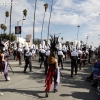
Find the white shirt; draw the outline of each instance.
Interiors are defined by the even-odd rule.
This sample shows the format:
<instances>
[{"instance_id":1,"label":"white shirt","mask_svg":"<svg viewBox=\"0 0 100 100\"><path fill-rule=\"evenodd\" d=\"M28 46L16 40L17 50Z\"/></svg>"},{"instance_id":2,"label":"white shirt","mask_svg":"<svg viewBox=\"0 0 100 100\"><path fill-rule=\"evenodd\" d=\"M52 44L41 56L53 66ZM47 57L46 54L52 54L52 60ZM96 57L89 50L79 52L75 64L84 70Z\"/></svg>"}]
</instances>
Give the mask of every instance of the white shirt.
<instances>
[{"instance_id":1,"label":"white shirt","mask_svg":"<svg viewBox=\"0 0 100 100\"><path fill-rule=\"evenodd\" d=\"M32 56L32 53L28 51L29 52L26 52L25 56Z\"/></svg>"},{"instance_id":2,"label":"white shirt","mask_svg":"<svg viewBox=\"0 0 100 100\"><path fill-rule=\"evenodd\" d=\"M43 48L41 51L41 53L45 53L46 52Z\"/></svg>"},{"instance_id":3,"label":"white shirt","mask_svg":"<svg viewBox=\"0 0 100 100\"><path fill-rule=\"evenodd\" d=\"M62 51L58 51L58 55L63 55L63 52Z\"/></svg>"},{"instance_id":4,"label":"white shirt","mask_svg":"<svg viewBox=\"0 0 100 100\"><path fill-rule=\"evenodd\" d=\"M78 56L78 53L76 51L72 51L74 52L71 52L71 56Z\"/></svg>"},{"instance_id":5,"label":"white shirt","mask_svg":"<svg viewBox=\"0 0 100 100\"><path fill-rule=\"evenodd\" d=\"M50 50L46 51L46 56L49 56L50 54Z\"/></svg>"},{"instance_id":6,"label":"white shirt","mask_svg":"<svg viewBox=\"0 0 100 100\"><path fill-rule=\"evenodd\" d=\"M17 49L19 50L17 51L22 52L22 49L20 48Z\"/></svg>"},{"instance_id":7,"label":"white shirt","mask_svg":"<svg viewBox=\"0 0 100 100\"><path fill-rule=\"evenodd\" d=\"M86 54L90 54L89 53L86 49Z\"/></svg>"},{"instance_id":8,"label":"white shirt","mask_svg":"<svg viewBox=\"0 0 100 100\"><path fill-rule=\"evenodd\" d=\"M77 50L77 53L82 55L82 51L81 50Z\"/></svg>"}]
</instances>

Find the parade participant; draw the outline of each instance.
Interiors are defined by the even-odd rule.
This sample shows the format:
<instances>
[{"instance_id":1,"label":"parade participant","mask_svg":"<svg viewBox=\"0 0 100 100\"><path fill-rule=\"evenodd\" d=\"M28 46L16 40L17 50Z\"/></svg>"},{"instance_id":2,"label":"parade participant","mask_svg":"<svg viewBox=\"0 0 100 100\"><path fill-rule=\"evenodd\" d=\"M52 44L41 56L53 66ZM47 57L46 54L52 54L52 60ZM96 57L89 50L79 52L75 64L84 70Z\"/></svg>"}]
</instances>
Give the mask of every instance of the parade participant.
<instances>
[{"instance_id":1,"label":"parade participant","mask_svg":"<svg viewBox=\"0 0 100 100\"><path fill-rule=\"evenodd\" d=\"M24 53L24 61L25 59L25 55L27 51L28 45L27 41L26 43L25 41Z\"/></svg>"},{"instance_id":2,"label":"parade participant","mask_svg":"<svg viewBox=\"0 0 100 100\"><path fill-rule=\"evenodd\" d=\"M26 73L26 70L29 64L29 69L31 73L32 71L32 64L31 60L32 54L29 50L29 48L27 48L27 51L25 55L25 62L24 73Z\"/></svg>"},{"instance_id":3,"label":"parade participant","mask_svg":"<svg viewBox=\"0 0 100 100\"><path fill-rule=\"evenodd\" d=\"M80 71L81 69L81 62L82 50L81 52L80 47L77 47L78 58L77 61L77 70L78 68L78 64L79 66Z\"/></svg>"},{"instance_id":4,"label":"parade participant","mask_svg":"<svg viewBox=\"0 0 100 100\"><path fill-rule=\"evenodd\" d=\"M19 65L22 65L21 60L22 56L22 52L21 45L19 42L19 47L17 51L18 61L19 59Z\"/></svg>"},{"instance_id":5,"label":"parade participant","mask_svg":"<svg viewBox=\"0 0 100 100\"><path fill-rule=\"evenodd\" d=\"M1 73L3 71L4 72L4 76L7 82L8 80L9 82L10 78L8 75L8 63L6 57L6 55L5 55L3 50L0 46L0 67Z\"/></svg>"},{"instance_id":6,"label":"parade participant","mask_svg":"<svg viewBox=\"0 0 100 100\"><path fill-rule=\"evenodd\" d=\"M75 66L75 75L77 75L77 59L78 55L76 51L76 49L77 48L73 47L73 51L71 53L71 77L73 77L73 72Z\"/></svg>"},{"instance_id":7,"label":"parade participant","mask_svg":"<svg viewBox=\"0 0 100 100\"><path fill-rule=\"evenodd\" d=\"M60 73L57 73L58 65L57 59L55 59L55 55L52 50L51 52L50 50L50 56L49 56L47 61L49 66L48 71L45 82L46 84L45 83L46 89L45 88L46 96L47 98L48 96L48 94L50 90L52 82L52 76L54 79L54 92L57 92L57 88L59 81L58 82L57 77L59 80L58 76L60 76L58 74Z\"/></svg>"},{"instance_id":8,"label":"parade participant","mask_svg":"<svg viewBox=\"0 0 100 100\"><path fill-rule=\"evenodd\" d=\"M65 45L63 46L63 50L62 50L65 57L63 60L65 59L66 60L67 49Z\"/></svg>"},{"instance_id":9,"label":"parade participant","mask_svg":"<svg viewBox=\"0 0 100 100\"><path fill-rule=\"evenodd\" d=\"M45 57L45 52L47 52L43 49L45 48L43 47L40 52L41 54L40 67L40 69L43 63L44 63Z\"/></svg>"},{"instance_id":10,"label":"parade participant","mask_svg":"<svg viewBox=\"0 0 100 100\"><path fill-rule=\"evenodd\" d=\"M40 43L39 52L39 63L41 60L41 55L42 45Z\"/></svg>"},{"instance_id":11,"label":"parade participant","mask_svg":"<svg viewBox=\"0 0 100 100\"><path fill-rule=\"evenodd\" d=\"M63 70L63 56L62 47L61 43L59 43L59 47L58 54L58 66L60 66L60 63Z\"/></svg>"},{"instance_id":12,"label":"parade participant","mask_svg":"<svg viewBox=\"0 0 100 100\"><path fill-rule=\"evenodd\" d=\"M85 57L86 59L86 55L85 51L82 51L81 62L81 67L83 64L83 68L85 65L85 61L86 63Z\"/></svg>"},{"instance_id":13,"label":"parade participant","mask_svg":"<svg viewBox=\"0 0 100 100\"><path fill-rule=\"evenodd\" d=\"M44 63L45 67L45 75L47 75L48 65L47 61L49 54L50 56L50 51L49 47L47 47L46 54L45 65Z\"/></svg>"},{"instance_id":14,"label":"parade participant","mask_svg":"<svg viewBox=\"0 0 100 100\"><path fill-rule=\"evenodd\" d=\"M17 53L17 46L15 42L13 52L14 60L15 60Z\"/></svg>"},{"instance_id":15,"label":"parade participant","mask_svg":"<svg viewBox=\"0 0 100 100\"><path fill-rule=\"evenodd\" d=\"M91 63L91 61L92 51L90 47L89 50L89 57L88 62Z\"/></svg>"}]
</instances>

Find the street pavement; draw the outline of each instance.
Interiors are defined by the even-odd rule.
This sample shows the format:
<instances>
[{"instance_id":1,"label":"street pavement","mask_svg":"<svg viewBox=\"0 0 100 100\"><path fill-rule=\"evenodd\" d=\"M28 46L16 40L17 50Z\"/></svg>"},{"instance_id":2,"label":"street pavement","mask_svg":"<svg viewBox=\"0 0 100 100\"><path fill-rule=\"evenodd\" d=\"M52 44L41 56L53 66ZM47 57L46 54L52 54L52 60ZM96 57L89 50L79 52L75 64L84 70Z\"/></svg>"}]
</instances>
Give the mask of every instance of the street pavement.
<instances>
[{"instance_id":1,"label":"street pavement","mask_svg":"<svg viewBox=\"0 0 100 100\"><path fill-rule=\"evenodd\" d=\"M53 85L52 83L52 87L50 91L49 96L47 99L45 96L45 91L44 93L45 88L45 86L44 88L45 82L44 68L43 65L41 69L39 66L39 62L34 60L32 61L33 69L32 67L33 72L29 72L29 68L27 68L27 73L23 73L24 67L24 61L22 61L22 65L20 66L18 65L18 61L15 61L10 59L9 62L14 72L14 75L11 71L9 67L9 75L11 78L11 80L9 81L5 81L3 74L0 74L0 92L3 92L3 96L0 96L0 100L96 100L99 98L100 98L97 94L95 90L91 87L91 82L89 82L85 81L86 77L90 75L93 64L88 64L84 67L83 67L81 71L78 72L78 75L74 75L72 79L70 76L70 60L68 59L63 63L64 65L64 69L61 70L61 72L63 76L63 79L61 76L60 81L60 83L58 87L58 92L54 93L53 90Z\"/></svg>"}]
</instances>

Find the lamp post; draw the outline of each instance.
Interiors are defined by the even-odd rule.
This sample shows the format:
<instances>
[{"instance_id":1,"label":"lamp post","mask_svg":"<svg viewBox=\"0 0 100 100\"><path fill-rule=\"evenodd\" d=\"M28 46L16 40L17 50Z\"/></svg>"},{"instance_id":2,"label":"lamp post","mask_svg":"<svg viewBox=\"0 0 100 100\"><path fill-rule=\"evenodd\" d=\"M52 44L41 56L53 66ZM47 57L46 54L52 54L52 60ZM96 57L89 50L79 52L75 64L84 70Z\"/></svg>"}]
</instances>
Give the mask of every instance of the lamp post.
<instances>
[{"instance_id":1,"label":"lamp post","mask_svg":"<svg viewBox=\"0 0 100 100\"><path fill-rule=\"evenodd\" d=\"M23 20L27 20L26 19L22 19L18 21L17 22L17 28L19 23L19 22ZM18 35L18 43L19 41L19 33Z\"/></svg>"},{"instance_id":2,"label":"lamp post","mask_svg":"<svg viewBox=\"0 0 100 100\"><path fill-rule=\"evenodd\" d=\"M80 25L76 26L78 27L77 39L78 42L78 37Z\"/></svg>"}]
</instances>

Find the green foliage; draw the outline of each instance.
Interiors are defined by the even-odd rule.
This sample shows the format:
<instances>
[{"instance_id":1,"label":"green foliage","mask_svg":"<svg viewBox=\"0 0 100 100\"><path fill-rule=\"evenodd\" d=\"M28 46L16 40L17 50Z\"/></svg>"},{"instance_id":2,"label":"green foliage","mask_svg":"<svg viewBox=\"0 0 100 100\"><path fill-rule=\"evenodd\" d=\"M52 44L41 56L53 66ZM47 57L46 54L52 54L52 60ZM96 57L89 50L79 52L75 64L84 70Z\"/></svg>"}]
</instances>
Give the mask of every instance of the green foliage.
<instances>
[{"instance_id":1,"label":"green foliage","mask_svg":"<svg viewBox=\"0 0 100 100\"><path fill-rule=\"evenodd\" d=\"M45 11L46 13L48 6L47 2L45 5L44 3Z\"/></svg>"},{"instance_id":2,"label":"green foliage","mask_svg":"<svg viewBox=\"0 0 100 100\"><path fill-rule=\"evenodd\" d=\"M23 14L26 18L27 14L27 10L25 8L23 11Z\"/></svg>"},{"instance_id":3,"label":"green foliage","mask_svg":"<svg viewBox=\"0 0 100 100\"><path fill-rule=\"evenodd\" d=\"M9 17L9 12L7 10L5 13L6 18L7 17Z\"/></svg>"},{"instance_id":4,"label":"green foliage","mask_svg":"<svg viewBox=\"0 0 100 100\"><path fill-rule=\"evenodd\" d=\"M10 38L11 35L11 41L15 41L16 39L16 37L14 33L9 34L3 33L5 34L0 34L0 39L2 36L2 40L9 40Z\"/></svg>"}]
</instances>

